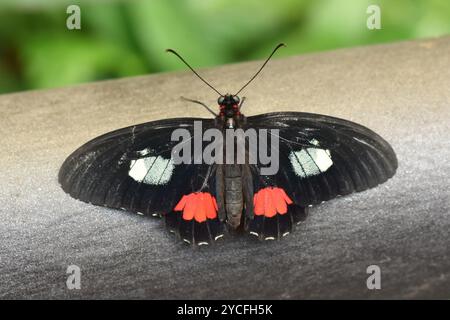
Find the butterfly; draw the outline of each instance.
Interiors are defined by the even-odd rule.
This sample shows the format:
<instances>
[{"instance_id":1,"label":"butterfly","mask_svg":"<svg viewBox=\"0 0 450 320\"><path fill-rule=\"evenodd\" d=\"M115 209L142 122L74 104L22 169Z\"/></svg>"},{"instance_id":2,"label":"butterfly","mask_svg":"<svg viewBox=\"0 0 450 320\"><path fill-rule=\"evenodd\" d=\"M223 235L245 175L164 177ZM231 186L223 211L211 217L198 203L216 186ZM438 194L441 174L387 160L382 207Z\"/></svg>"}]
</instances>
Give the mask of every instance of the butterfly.
<instances>
[{"instance_id":1,"label":"butterfly","mask_svg":"<svg viewBox=\"0 0 450 320\"><path fill-rule=\"evenodd\" d=\"M372 188L386 181L395 174L398 165L396 155L390 144L370 129L353 122L325 115L300 112L277 112L245 117L241 110L245 99L238 95L261 71L273 55L284 44L279 44L257 72L236 94L222 94L207 82L174 50L168 49L192 70L195 75L218 94L219 114L200 101L185 99L201 105L214 115L212 119L185 117L147 122L112 131L87 142L68 156L60 168L58 179L64 191L74 198L91 204L130 211L146 216L162 217L168 229L185 242L194 245L211 244L228 233L245 232L262 240L273 240L282 238L292 232L294 226L306 219L309 207L337 197ZM236 162L236 153L230 156L231 161L199 161L198 154L210 147L205 138L210 132L215 132L215 147L211 155L230 154L229 147L243 150L243 161ZM257 142L249 143L249 137L228 140L224 138L226 132L238 130L264 133ZM251 150L263 146L271 156L276 155L276 169L269 173L267 160L254 155ZM186 134L186 140L173 139L174 132ZM177 153L186 161L174 161Z\"/></svg>"}]
</instances>

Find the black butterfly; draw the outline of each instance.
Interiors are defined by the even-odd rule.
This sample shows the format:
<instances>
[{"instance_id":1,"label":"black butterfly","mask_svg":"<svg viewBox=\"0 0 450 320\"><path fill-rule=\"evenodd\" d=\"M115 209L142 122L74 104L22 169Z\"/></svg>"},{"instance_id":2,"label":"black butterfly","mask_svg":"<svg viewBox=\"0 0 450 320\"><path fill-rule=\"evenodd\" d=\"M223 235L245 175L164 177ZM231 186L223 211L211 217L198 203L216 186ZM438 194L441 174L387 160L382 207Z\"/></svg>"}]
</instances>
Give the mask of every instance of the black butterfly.
<instances>
[{"instance_id":1,"label":"black butterfly","mask_svg":"<svg viewBox=\"0 0 450 320\"><path fill-rule=\"evenodd\" d=\"M162 216L168 228L186 242L199 245L211 243L223 236L226 230L243 230L261 239L278 239L292 231L293 226L306 218L308 207L339 196L361 191L374 187L393 176L397 167L396 155L390 145L381 137L367 128L349 121L328 116L309 113L291 112L278 112L246 117L241 113L242 101L238 95L259 73L281 44L279 44L255 75L234 95L229 94L223 95L208 83L180 56L174 50L167 50L176 55L203 81L220 95L218 102L221 112L217 115L200 101L189 100L202 105L215 115L215 119L191 118L176 118L149 122L124 128L105 134L86 143L70 155L63 164L59 173L59 181L65 191L75 198L93 204L122 209L145 215ZM193 154L188 156L190 163L177 163L173 161L174 151L179 142L171 139L173 131L179 127L195 137L195 121L201 122L201 134L214 127L224 133L228 129L268 129L270 139L276 139L280 142L268 151L278 154L279 170L274 174L266 174L262 171L265 165L258 159L254 162L249 161L249 144L244 141L234 141L233 145L243 144L246 152L244 164L228 164L196 162ZM196 148L193 138L183 142L192 149ZM225 147L225 141L218 149Z\"/></svg>"}]
</instances>

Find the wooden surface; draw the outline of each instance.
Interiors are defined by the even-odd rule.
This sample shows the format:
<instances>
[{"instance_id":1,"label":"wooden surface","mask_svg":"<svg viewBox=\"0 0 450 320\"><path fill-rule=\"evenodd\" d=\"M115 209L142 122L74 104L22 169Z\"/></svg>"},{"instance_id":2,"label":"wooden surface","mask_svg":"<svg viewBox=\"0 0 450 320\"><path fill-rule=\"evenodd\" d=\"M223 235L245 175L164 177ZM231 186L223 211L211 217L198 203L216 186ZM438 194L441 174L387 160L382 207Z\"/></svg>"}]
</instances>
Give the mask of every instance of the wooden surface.
<instances>
[{"instance_id":1,"label":"wooden surface","mask_svg":"<svg viewBox=\"0 0 450 320\"><path fill-rule=\"evenodd\" d=\"M164 230L161 221L89 205L72 199L62 191L57 182L58 169L67 155L89 139L120 127L163 118L182 116L210 116L203 108L180 101L180 95L204 101L215 107L216 95L189 72L164 74L95 83L67 88L12 94L0 96L0 298L395 298L450 298L449 202L450 188L450 37L419 41L341 50L274 60L242 95L248 97L243 111L248 115L272 111L306 111L336 116L358 122L374 130L391 143L399 158L399 169L393 179L375 189L330 201L312 209L309 219L283 241L259 243L245 237L224 239L219 245L194 250L178 242ZM260 61L201 70L202 75L222 91L235 91L257 70ZM72 263L81 267L82 290L67 290L66 285L66 267ZM379 265L382 272L382 290L367 290L367 265Z\"/></svg>"}]
</instances>

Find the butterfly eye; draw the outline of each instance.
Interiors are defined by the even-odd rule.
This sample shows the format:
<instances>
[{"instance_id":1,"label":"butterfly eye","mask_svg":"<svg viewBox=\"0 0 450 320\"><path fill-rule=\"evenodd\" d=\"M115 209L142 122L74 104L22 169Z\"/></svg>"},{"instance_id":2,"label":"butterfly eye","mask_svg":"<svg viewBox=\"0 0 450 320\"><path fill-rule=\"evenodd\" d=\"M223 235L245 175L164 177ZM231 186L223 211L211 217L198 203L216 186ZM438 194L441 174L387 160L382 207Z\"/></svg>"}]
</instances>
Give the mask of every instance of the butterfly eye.
<instances>
[{"instance_id":1,"label":"butterfly eye","mask_svg":"<svg viewBox=\"0 0 450 320\"><path fill-rule=\"evenodd\" d=\"M224 97L222 96L221 95L218 99L218 104L221 105L222 105L224 101Z\"/></svg>"},{"instance_id":2,"label":"butterfly eye","mask_svg":"<svg viewBox=\"0 0 450 320\"><path fill-rule=\"evenodd\" d=\"M237 96L233 96L233 100L236 104L240 102L240 98Z\"/></svg>"}]
</instances>

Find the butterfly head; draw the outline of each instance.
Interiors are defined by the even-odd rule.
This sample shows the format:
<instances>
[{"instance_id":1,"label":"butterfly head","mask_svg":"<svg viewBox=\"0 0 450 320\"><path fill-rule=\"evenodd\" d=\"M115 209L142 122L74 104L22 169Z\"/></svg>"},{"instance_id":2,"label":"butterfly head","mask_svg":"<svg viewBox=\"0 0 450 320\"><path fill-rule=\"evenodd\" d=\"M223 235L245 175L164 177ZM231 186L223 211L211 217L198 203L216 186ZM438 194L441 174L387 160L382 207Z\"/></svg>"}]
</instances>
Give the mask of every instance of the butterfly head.
<instances>
[{"instance_id":1,"label":"butterfly head","mask_svg":"<svg viewBox=\"0 0 450 320\"><path fill-rule=\"evenodd\" d=\"M220 107L220 114L226 117L227 118L231 118L237 115L239 115L239 107L240 99L237 95L225 94L227 95L223 95L218 98L218 103Z\"/></svg>"}]
</instances>

